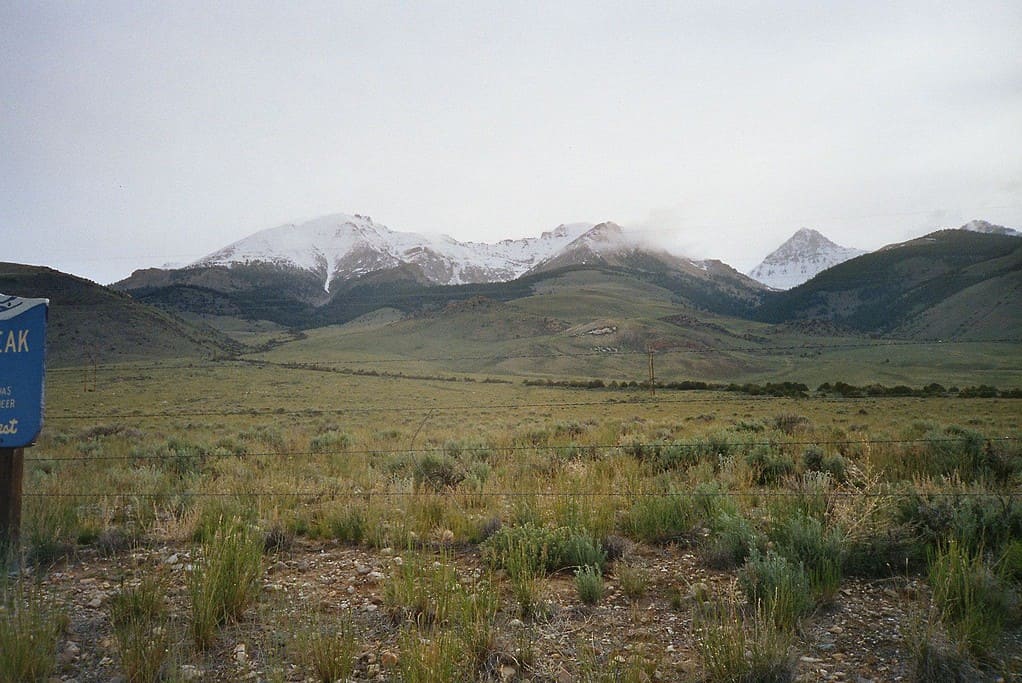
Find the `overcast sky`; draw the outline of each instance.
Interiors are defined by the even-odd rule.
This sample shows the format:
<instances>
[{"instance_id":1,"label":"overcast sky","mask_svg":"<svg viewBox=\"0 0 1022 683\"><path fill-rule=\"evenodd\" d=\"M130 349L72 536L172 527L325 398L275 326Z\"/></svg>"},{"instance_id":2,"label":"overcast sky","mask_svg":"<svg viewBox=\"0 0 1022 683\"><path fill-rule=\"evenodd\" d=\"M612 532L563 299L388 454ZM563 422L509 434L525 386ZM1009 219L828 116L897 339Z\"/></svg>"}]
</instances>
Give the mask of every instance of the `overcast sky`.
<instances>
[{"instance_id":1,"label":"overcast sky","mask_svg":"<svg viewBox=\"0 0 1022 683\"><path fill-rule=\"evenodd\" d=\"M941 2L621 2L312 3L58 2L0 1L0 260L44 264L108 283L144 266L189 262L257 230L337 212L366 214L395 230L445 233L462 240L488 241L539 234L563 222L613 220L691 256L719 258L746 271L800 227L815 227L843 245L872 248L978 217L1022 229L1022 2Z\"/></svg>"}]
</instances>

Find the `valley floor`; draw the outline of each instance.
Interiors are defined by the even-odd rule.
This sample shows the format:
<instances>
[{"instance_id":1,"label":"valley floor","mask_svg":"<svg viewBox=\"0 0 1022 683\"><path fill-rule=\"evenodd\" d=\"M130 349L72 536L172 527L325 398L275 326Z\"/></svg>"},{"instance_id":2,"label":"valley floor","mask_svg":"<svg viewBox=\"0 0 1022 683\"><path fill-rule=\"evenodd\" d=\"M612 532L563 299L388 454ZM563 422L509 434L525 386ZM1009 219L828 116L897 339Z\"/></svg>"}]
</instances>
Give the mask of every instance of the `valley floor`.
<instances>
[{"instance_id":1,"label":"valley floor","mask_svg":"<svg viewBox=\"0 0 1022 683\"><path fill-rule=\"evenodd\" d=\"M26 451L21 576L0 581L0 680L278 680L490 681L989 680L1022 676L1022 425L1018 399L945 397L779 398L706 391L648 393L639 389L588 389L334 373L309 368L239 363L152 363L50 372L46 426L38 445Z\"/></svg>"}]
</instances>

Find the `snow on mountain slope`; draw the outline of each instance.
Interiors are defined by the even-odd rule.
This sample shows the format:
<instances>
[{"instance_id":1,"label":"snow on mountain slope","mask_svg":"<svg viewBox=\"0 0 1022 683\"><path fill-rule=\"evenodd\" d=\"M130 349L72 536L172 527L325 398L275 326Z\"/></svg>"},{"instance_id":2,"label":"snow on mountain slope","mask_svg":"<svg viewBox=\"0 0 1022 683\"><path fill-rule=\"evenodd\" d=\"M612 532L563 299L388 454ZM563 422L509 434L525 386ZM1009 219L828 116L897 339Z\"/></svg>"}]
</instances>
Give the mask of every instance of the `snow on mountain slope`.
<instances>
[{"instance_id":1,"label":"snow on mountain slope","mask_svg":"<svg viewBox=\"0 0 1022 683\"><path fill-rule=\"evenodd\" d=\"M816 230L802 228L748 273L750 277L772 288L783 290L790 289L807 281L823 270L866 253L862 250L838 245L828 239Z\"/></svg>"},{"instance_id":2,"label":"snow on mountain slope","mask_svg":"<svg viewBox=\"0 0 1022 683\"><path fill-rule=\"evenodd\" d=\"M361 215L333 214L297 225L289 224L261 231L225 247L195 262L192 266L206 266L262 263L314 272L323 280L324 289L329 292L331 282L355 277L408 264L418 266L426 280L434 284L456 284L512 280L553 255L594 226L582 223L562 225L538 238L506 240L493 244L458 241L446 236L432 236L394 231Z\"/></svg>"},{"instance_id":3,"label":"snow on mountain slope","mask_svg":"<svg viewBox=\"0 0 1022 683\"><path fill-rule=\"evenodd\" d=\"M960 229L980 233L1004 235L1016 237L1022 237L1022 232L1002 226L993 224L983 220L973 220L960 227Z\"/></svg>"}]
</instances>

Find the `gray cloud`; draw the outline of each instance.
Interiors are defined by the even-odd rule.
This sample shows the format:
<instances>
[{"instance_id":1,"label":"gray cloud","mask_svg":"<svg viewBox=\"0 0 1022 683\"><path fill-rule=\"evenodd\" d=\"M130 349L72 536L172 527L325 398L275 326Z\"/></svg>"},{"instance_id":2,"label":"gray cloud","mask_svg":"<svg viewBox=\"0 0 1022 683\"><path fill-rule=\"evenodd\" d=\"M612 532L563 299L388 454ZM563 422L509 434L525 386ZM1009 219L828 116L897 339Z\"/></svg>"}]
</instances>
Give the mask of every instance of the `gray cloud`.
<instances>
[{"instance_id":1,"label":"gray cloud","mask_svg":"<svg viewBox=\"0 0 1022 683\"><path fill-rule=\"evenodd\" d=\"M207 3L0 5L6 40L0 43L0 188L0 220L6 259L49 264L109 282L139 266L189 261L260 228L337 211L366 213L394 228L488 241L537 233L561 222L612 220L663 238L673 248L748 268L800 226L816 227L845 245L873 248L940 221L978 218L1022 228L1022 55L1015 46L1022 27L1022 7L1017 2L885 3L686 3L661 7L582 3L396 4L263 2L211 8Z\"/></svg>"}]
</instances>

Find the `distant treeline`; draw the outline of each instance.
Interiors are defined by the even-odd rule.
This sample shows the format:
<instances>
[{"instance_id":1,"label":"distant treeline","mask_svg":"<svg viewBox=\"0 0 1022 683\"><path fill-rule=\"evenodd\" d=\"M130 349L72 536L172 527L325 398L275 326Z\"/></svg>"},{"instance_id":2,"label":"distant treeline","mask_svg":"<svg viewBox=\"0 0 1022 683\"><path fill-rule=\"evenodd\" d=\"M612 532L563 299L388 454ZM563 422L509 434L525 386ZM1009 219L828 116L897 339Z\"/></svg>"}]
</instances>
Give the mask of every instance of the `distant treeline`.
<instances>
[{"instance_id":1,"label":"distant treeline","mask_svg":"<svg viewBox=\"0 0 1022 683\"><path fill-rule=\"evenodd\" d=\"M962 398L1022 398L1022 389L1017 388L1000 390L993 386L987 385L972 386L961 388L956 386L946 387L937 383L931 383L921 388L915 388L904 385L898 385L890 387L878 384L857 386L841 382L825 383L817 387L817 393L847 397L878 396L904 396L913 397L956 396Z\"/></svg>"},{"instance_id":2,"label":"distant treeline","mask_svg":"<svg viewBox=\"0 0 1022 683\"><path fill-rule=\"evenodd\" d=\"M983 385L960 388L955 386L945 387L937 383L932 383L918 389L904 385L886 386L879 384L857 386L842 382L820 384L814 395L850 397L948 397L971 398L1022 398L1022 388L999 390L994 386ZM803 383L787 382L758 384L754 383L732 383L728 384L686 380L674 382L656 382L656 389L688 391L701 390L724 391L760 396L809 398L810 388ZM649 389L649 381L615 381L605 382L599 379L582 380L526 379L523 383L528 386L539 386L590 389Z\"/></svg>"},{"instance_id":3,"label":"distant treeline","mask_svg":"<svg viewBox=\"0 0 1022 683\"><path fill-rule=\"evenodd\" d=\"M248 364L263 366L277 366L285 368L335 373L345 375L402 379L425 380L448 382L477 382L485 384L513 384L512 380L501 378L488 377L480 379L470 376L451 376L445 375L411 374L400 372L393 372L370 369L325 366L321 364L300 362L281 362L277 363L244 359Z\"/></svg>"}]
</instances>

